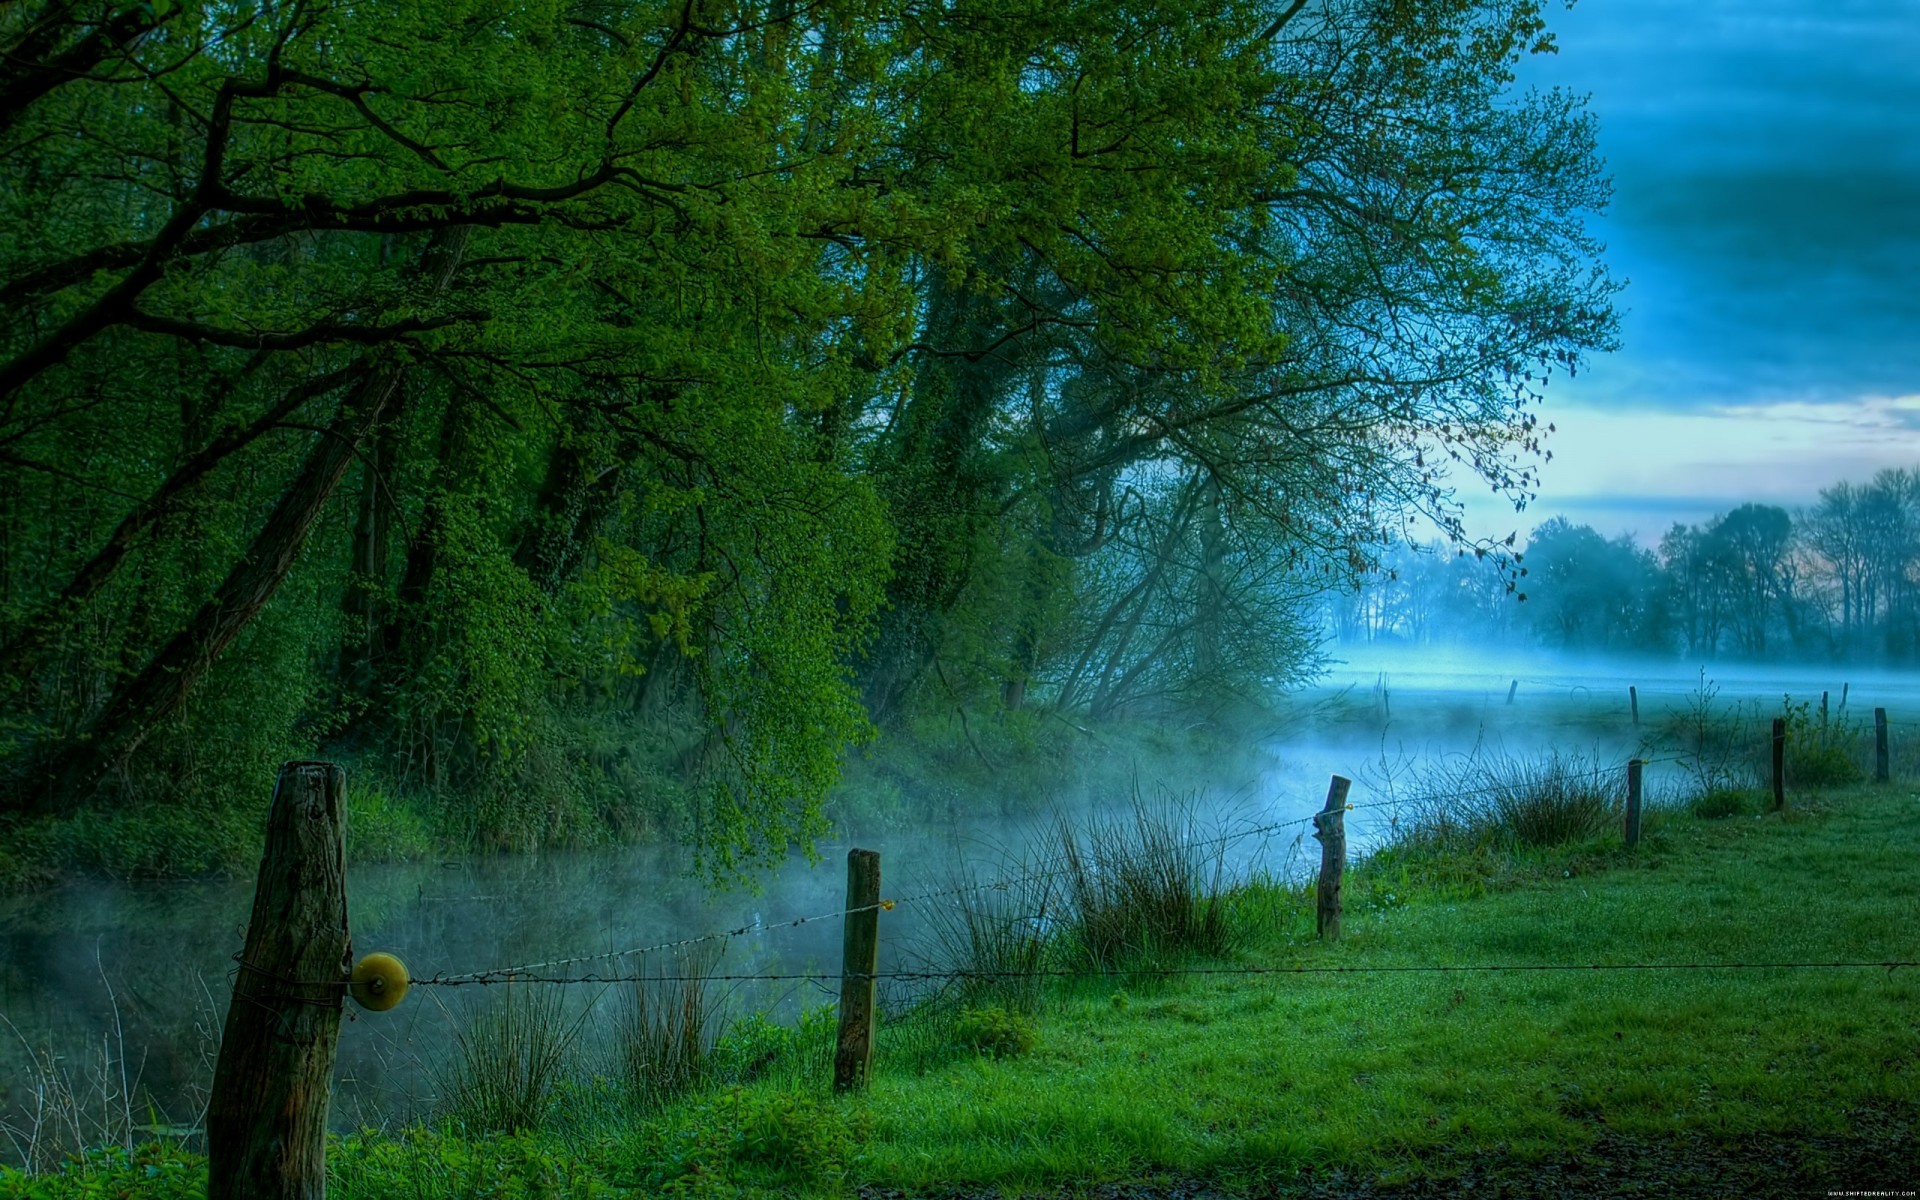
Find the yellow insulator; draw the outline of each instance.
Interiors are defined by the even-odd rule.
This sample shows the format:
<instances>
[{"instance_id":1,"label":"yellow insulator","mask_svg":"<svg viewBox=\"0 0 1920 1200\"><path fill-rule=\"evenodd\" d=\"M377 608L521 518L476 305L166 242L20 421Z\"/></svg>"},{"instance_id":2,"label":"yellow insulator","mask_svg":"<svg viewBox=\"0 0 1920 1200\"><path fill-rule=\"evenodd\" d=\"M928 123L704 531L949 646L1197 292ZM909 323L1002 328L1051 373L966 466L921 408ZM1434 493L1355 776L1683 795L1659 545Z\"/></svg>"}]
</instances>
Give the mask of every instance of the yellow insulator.
<instances>
[{"instance_id":1,"label":"yellow insulator","mask_svg":"<svg viewBox=\"0 0 1920 1200\"><path fill-rule=\"evenodd\" d=\"M387 1011L398 1005L409 990L410 978L406 967L400 959L389 953L377 952L363 956L354 967L350 979L350 995L362 1008L372 1011Z\"/></svg>"}]
</instances>

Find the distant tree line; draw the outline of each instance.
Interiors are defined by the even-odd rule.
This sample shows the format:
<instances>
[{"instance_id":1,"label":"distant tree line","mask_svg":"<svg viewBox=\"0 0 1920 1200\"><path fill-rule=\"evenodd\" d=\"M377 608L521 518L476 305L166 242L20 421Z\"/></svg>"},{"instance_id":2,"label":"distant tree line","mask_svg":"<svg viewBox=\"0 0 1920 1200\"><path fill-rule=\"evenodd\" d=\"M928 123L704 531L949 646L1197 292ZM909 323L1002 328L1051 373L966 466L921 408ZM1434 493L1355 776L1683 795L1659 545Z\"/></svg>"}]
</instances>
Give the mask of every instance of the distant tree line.
<instances>
[{"instance_id":1,"label":"distant tree line","mask_svg":"<svg viewBox=\"0 0 1920 1200\"><path fill-rule=\"evenodd\" d=\"M1462 550L1400 546L1382 558L1382 572L1363 587L1326 598L1322 614L1343 641L1519 640L1571 651L1758 660L1793 657L1906 664L1920 661L1920 469L1886 469L1862 485L1844 481L1821 491L1816 505L1796 511L1748 503L1699 525L1675 524L1651 551L1625 536L1610 539L1558 516L1534 529L1520 558L1520 575L1502 575Z\"/></svg>"},{"instance_id":2,"label":"distant tree line","mask_svg":"<svg viewBox=\"0 0 1920 1200\"><path fill-rule=\"evenodd\" d=\"M351 760L361 787L428 797L483 839L514 845L579 839L619 825L684 829L721 865L768 859L821 832L821 801L847 748L925 712L1190 713L1295 674L1313 650L1307 598L1367 565L1403 513L1421 509L1464 540L1442 463L1516 498L1531 488L1538 387L1613 339L1612 289L1582 224L1607 196L1579 100L1510 88L1520 55L1550 48L1537 0L952 0L567 0L515 7L461 0L287 0L239 6L187 0L29 0L0 7L0 822L142 803L183 814L254 803L275 759L317 753Z\"/></svg>"}]
</instances>

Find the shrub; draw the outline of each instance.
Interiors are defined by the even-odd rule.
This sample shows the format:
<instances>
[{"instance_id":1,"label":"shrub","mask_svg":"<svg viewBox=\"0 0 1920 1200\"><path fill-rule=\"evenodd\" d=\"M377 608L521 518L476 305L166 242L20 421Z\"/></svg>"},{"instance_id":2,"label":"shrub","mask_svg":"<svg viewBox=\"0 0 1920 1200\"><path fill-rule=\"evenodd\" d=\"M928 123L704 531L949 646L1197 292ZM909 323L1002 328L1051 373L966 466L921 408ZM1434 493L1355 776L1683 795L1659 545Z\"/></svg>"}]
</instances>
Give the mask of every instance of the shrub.
<instances>
[{"instance_id":1,"label":"shrub","mask_svg":"<svg viewBox=\"0 0 1920 1200\"><path fill-rule=\"evenodd\" d=\"M1835 786L1862 782L1866 775L1859 761L1862 729L1848 717L1829 718L1826 714L1814 715L1807 700L1796 704L1787 695L1783 700L1782 715L1786 720L1785 774L1789 786Z\"/></svg>"},{"instance_id":2,"label":"shrub","mask_svg":"<svg viewBox=\"0 0 1920 1200\"><path fill-rule=\"evenodd\" d=\"M711 991L711 979L722 952L712 943L707 943L667 959L667 969L635 982L619 1022L617 1048L619 1066L630 1096L643 1108L653 1108L696 1087L710 1072L713 1049L724 1027L717 1000Z\"/></svg>"},{"instance_id":3,"label":"shrub","mask_svg":"<svg viewBox=\"0 0 1920 1200\"><path fill-rule=\"evenodd\" d=\"M1160 954L1225 955L1235 940L1229 914L1224 859L1226 841L1200 828L1190 805L1163 798L1159 804L1147 805L1136 793L1130 817L1091 817L1082 834L1063 818L1058 822L1059 874L1065 885L1071 948L1083 961L1105 968Z\"/></svg>"},{"instance_id":4,"label":"shrub","mask_svg":"<svg viewBox=\"0 0 1920 1200\"><path fill-rule=\"evenodd\" d=\"M1000 1008L966 1009L959 1014L954 1027L956 1039L961 1045L979 1054L993 1058L1013 1057L1026 1054L1034 1048L1036 1036L1032 1022L1020 1014Z\"/></svg>"},{"instance_id":5,"label":"shrub","mask_svg":"<svg viewBox=\"0 0 1920 1200\"><path fill-rule=\"evenodd\" d=\"M1041 976L1062 902L1053 871L1009 863L1004 884L986 884L970 875L957 881L951 903L930 908L922 956L930 972L954 976L947 998L964 1007L1000 1007L1031 1014L1039 1004Z\"/></svg>"},{"instance_id":6,"label":"shrub","mask_svg":"<svg viewBox=\"0 0 1920 1200\"><path fill-rule=\"evenodd\" d=\"M1689 803L1689 808L1693 815L1703 819L1715 820L1741 815L1755 811L1760 807L1760 794L1752 789L1725 787L1717 787L1696 795Z\"/></svg>"},{"instance_id":7,"label":"shrub","mask_svg":"<svg viewBox=\"0 0 1920 1200\"><path fill-rule=\"evenodd\" d=\"M1624 801L1624 769L1581 757L1554 752L1542 759L1501 756L1469 758L1423 770L1415 780L1411 819L1395 823L1405 847L1456 853L1519 848L1544 848L1577 844L1597 835L1610 826Z\"/></svg>"},{"instance_id":8,"label":"shrub","mask_svg":"<svg viewBox=\"0 0 1920 1200\"><path fill-rule=\"evenodd\" d=\"M486 1008L465 1029L455 1033L455 1061L442 1079L442 1114L470 1131L510 1133L537 1128L546 1117L585 1015L567 1019L564 994L559 988L510 981L495 992Z\"/></svg>"}]
</instances>

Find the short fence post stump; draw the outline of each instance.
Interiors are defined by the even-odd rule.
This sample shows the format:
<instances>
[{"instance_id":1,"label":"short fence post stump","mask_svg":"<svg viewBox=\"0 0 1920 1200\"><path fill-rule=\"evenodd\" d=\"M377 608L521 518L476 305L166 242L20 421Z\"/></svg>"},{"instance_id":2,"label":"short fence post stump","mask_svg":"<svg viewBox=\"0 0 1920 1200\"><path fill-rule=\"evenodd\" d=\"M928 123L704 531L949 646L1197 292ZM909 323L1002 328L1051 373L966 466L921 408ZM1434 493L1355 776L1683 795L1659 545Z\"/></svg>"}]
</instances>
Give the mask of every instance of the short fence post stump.
<instances>
[{"instance_id":1,"label":"short fence post stump","mask_svg":"<svg viewBox=\"0 0 1920 1200\"><path fill-rule=\"evenodd\" d=\"M1632 723L1636 730L1640 728L1640 715L1637 696L1637 686L1630 685L1629 692Z\"/></svg>"},{"instance_id":2,"label":"short fence post stump","mask_svg":"<svg viewBox=\"0 0 1920 1200\"><path fill-rule=\"evenodd\" d=\"M1518 682L1516 678L1511 684L1506 699L1506 704L1510 705L1513 704L1517 691Z\"/></svg>"},{"instance_id":3,"label":"short fence post stump","mask_svg":"<svg viewBox=\"0 0 1920 1200\"><path fill-rule=\"evenodd\" d=\"M836 1092L864 1089L869 1076L872 1060L877 983L878 920L880 903L880 857L877 851L850 849L848 856L847 914L844 919L843 969L833 1087Z\"/></svg>"},{"instance_id":4,"label":"short fence post stump","mask_svg":"<svg viewBox=\"0 0 1920 1200\"><path fill-rule=\"evenodd\" d=\"M1786 741L1786 722L1784 718L1774 718L1772 723L1771 746L1771 774L1773 798L1772 811L1783 811L1785 804L1784 777L1784 752Z\"/></svg>"},{"instance_id":5,"label":"short fence post stump","mask_svg":"<svg viewBox=\"0 0 1920 1200\"><path fill-rule=\"evenodd\" d=\"M1627 794L1625 820L1625 842L1628 847L1636 846L1640 836L1642 797L1642 780L1643 760L1631 759L1627 767Z\"/></svg>"},{"instance_id":6,"label":"short fence post stump","mask_svg":"<svg viewBox=\"0 0 1920 1200\"><path fill-rule=\"evenodd\" d=\"M1843 681L1843 684L1839 707L1841 711L1845 710L1847 706L1850 683Z\"/></svg>"},{"instance_id":7,"label":"short fence post stump","mask_svg":"<svg viewBox=\"0 0 1920 1200\"><path fill-rule=\"evenodd\" d=\"M1314 815L1315 837L1323 843L1323 853L1317 888L1316 931L1320 938L1337 941L1341 931L1341 892L1346 853L1344 815L1351 779L1335 775L1331 778L1329 792L1323 810Z\"/></svg>"},{"instance_id":8,"label":"short fence post stump","mask_svg":"<svg viewBox=\"0 0 1920 1200\"><path fill-rule=\"evenodd\" d=\"M252 912L225 1023L206 1116L210 1200L321 1200L325 1193L325 1143L331 1079L351 957L344 879L344 773L336 763L290 762L282 766L273 797Z\"/></svg>"},{"instance_id":9,"label":"short fence post stump","mask_svg":"<svg viewBox=\"0 0 1920 1200\"><path fill-rule=\"evenodd\" d=\"M1883 707L1875 707L1874 712L1876 755L1875 782L1885 783L1890 781L1887 710Z\"/></svg>"}]
</instances>

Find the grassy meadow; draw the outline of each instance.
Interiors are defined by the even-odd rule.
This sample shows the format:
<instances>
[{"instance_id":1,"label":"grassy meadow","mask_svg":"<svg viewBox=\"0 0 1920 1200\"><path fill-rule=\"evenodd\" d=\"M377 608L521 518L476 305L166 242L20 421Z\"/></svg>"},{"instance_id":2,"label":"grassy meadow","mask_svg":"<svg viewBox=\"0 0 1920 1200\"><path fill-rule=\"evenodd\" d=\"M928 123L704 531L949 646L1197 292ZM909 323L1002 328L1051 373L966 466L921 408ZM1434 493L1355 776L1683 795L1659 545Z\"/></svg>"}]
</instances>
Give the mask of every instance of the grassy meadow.
<instances>
[{"instance_id":1,"label":"grassy meadow","mask_svg":"<svg viewBox=\"0 0 1920 1200\"><path fill-rule=\"evenodd\" d=\"M446 1081L447 1108L427 1124L340 1136L330 1152L335 1197L1078 1195L1111 1184L1123 1195L1442 1195L1454 1190L1612 1196L1626 1180L1662 1179L1680 1195L1819 1193L1818 1188L1895 1186L1914 1160L1920 1100L1920 968L1761 969L1437 970L1433 968L1920 960L1920 797L1907 785L1796 787L1785 813L1768 812L1763 791L1731 785L1649 814L1640 846L1622 845L1615 795L1583 795L1537 763L1531 777L1409 811L1395 843L1349 873L1343 940L1316 940L1310 889L1268 881L1230 886L1163 812L1062 832L1058 869L1026 888L976 893L928 953L939 965L984 973L889 1011L867 1092L837 1099L829 1092L832 1010L822 1007L793 1027L717 1018L718 985L665 983L639 989L621 1056L572 1055L574 1030L540 1018L538 989L503 989L502 1007ZM32 1174L0 1171L0 1197L169 1197L201 1194L205 1166L197 1155L152 1142L134 1149L94 1149ZM1557 826L1516 804L1529 798L1565 811ZM1029 918L1037 902L1059 919L1044 928Z\"/></svg>"}]
</instances>

